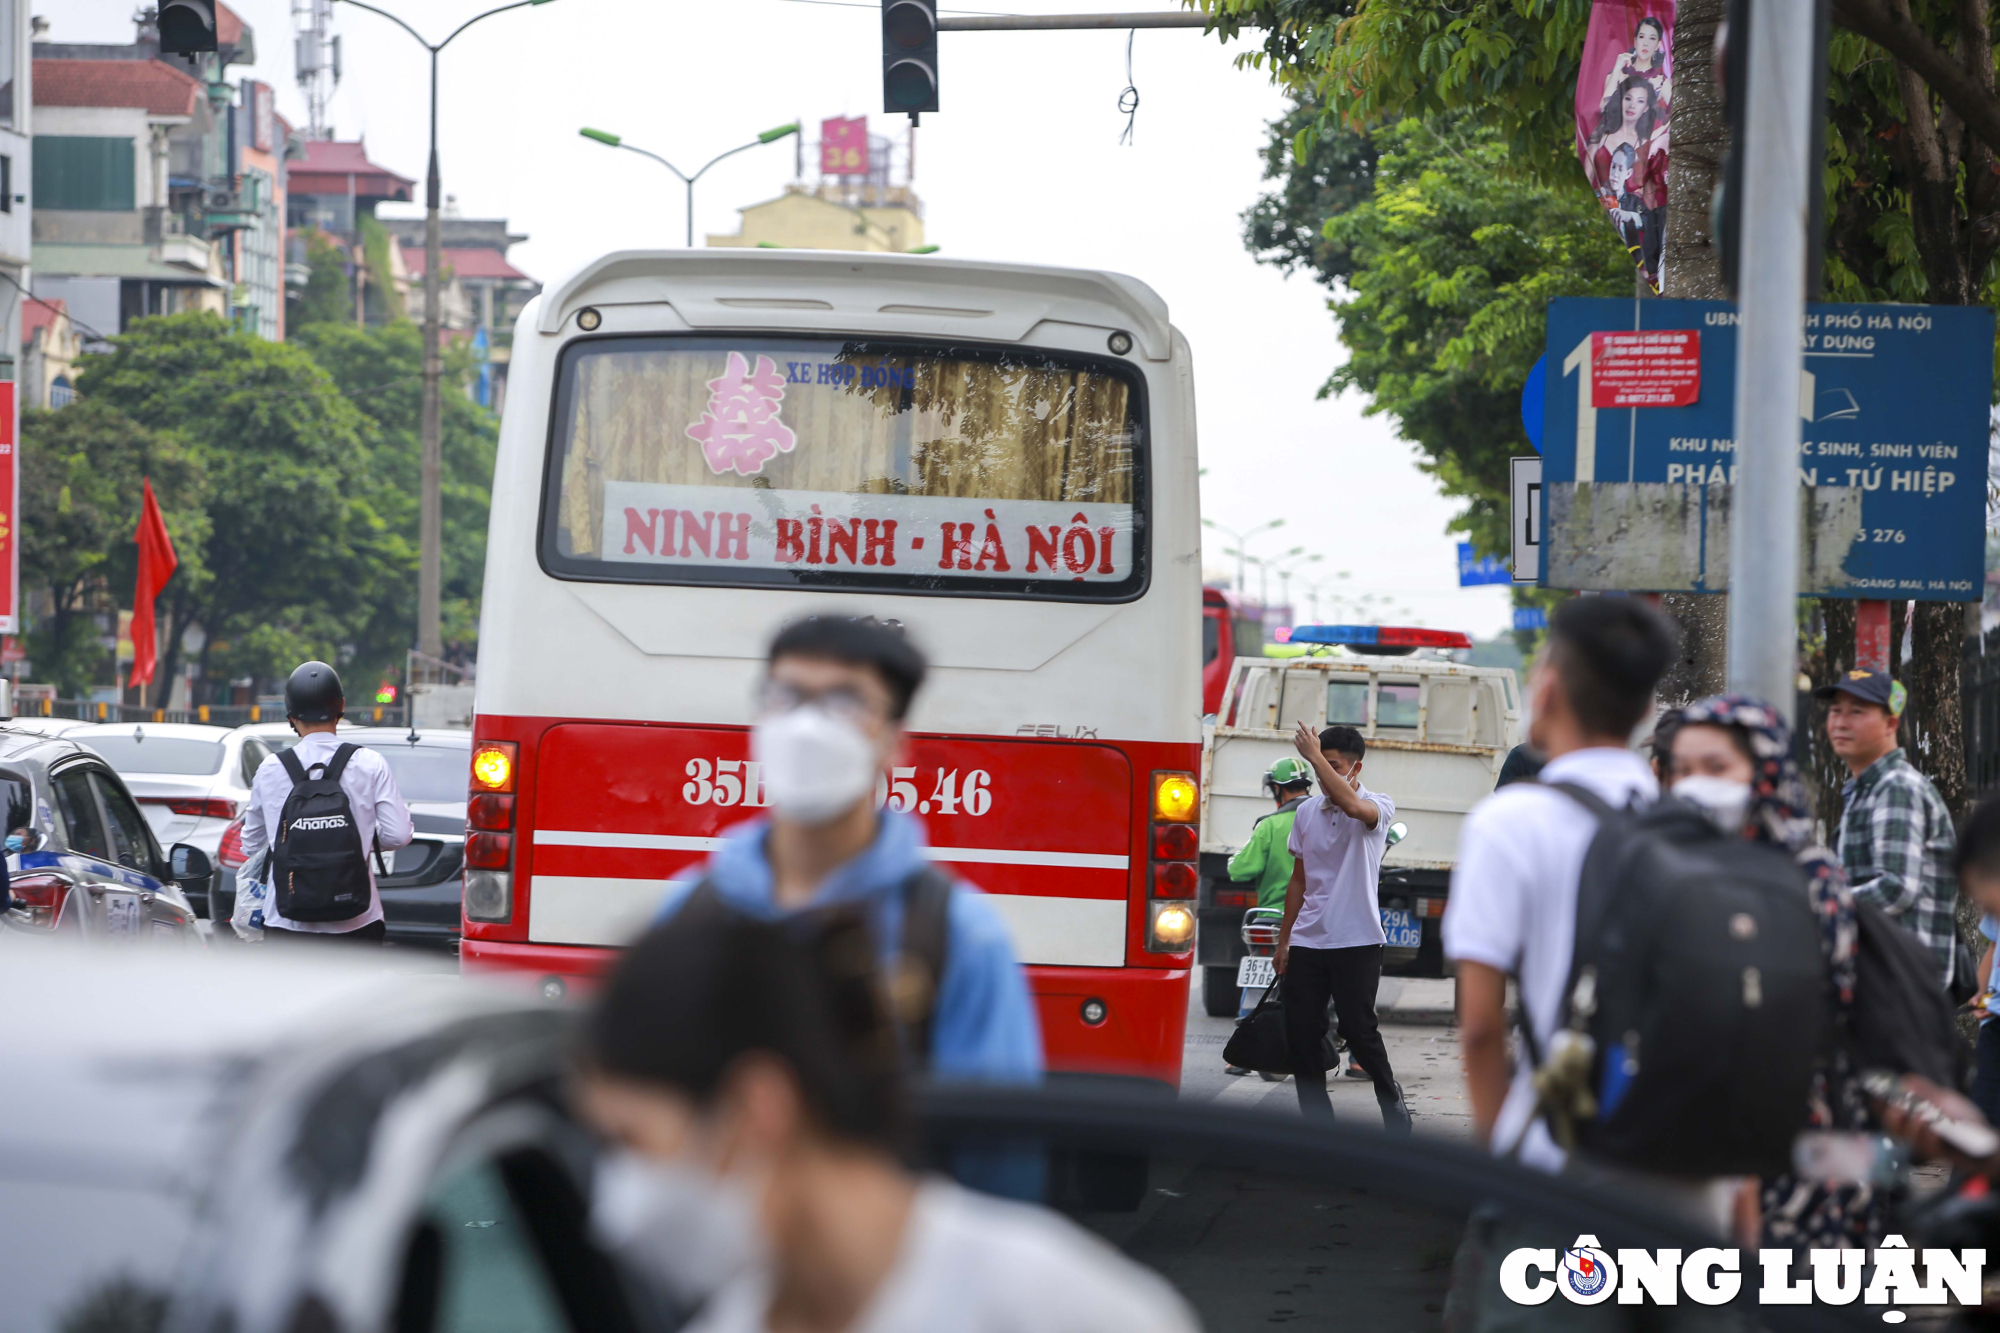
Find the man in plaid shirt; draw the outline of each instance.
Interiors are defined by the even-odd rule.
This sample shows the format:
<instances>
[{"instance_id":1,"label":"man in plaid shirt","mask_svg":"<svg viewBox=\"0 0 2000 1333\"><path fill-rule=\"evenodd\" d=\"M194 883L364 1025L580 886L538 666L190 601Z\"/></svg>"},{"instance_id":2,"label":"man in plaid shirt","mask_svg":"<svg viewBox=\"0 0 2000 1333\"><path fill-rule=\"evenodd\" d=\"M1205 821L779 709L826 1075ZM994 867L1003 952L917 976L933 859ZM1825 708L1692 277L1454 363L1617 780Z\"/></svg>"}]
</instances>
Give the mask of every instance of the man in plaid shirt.
<instances>
[{"instance_id":1,"label":"man in plaid shirt","mask_svg":"<svg viewBox=\"0 0 2000 1333\"><path fill-rule=\"evenodd\" d=\"M1827 727L1831 747L1854 775L1843 786L1845 805L1838 842L1842 864L1856 898L1874 902L1928 949L1936 959L1941 981L1948 989L1953 981L1955 879L1951 870L1955 839L1952 820L1933 783L1910 764L1898 742L1900 723L1907 697L1904 686L1883 672L1855 670L1838 682L1815 691L1815 697L1828 702Z\"/></svg>"}]
</instances>

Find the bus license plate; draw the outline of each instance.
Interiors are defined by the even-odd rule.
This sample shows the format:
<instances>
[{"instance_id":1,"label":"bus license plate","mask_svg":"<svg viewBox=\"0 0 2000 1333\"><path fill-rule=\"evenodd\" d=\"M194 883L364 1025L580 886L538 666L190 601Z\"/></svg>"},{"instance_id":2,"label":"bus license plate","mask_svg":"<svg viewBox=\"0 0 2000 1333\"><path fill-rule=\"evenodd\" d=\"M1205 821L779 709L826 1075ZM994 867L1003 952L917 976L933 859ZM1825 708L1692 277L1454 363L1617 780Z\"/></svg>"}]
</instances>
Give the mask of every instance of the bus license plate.
<instances>
[{"instance_id":1,"label":"bus license plate","mask_svg":"<svg viewBox=\"0 0 2000 1333\"><path fill-rule=\"evenodd\" d=\"M1422 940L1421 923L1407 910L1380 909L1380 917L1388 948L1421 948Z\"/></svg>"},{"instance_id":2,"label":"bus license plate","mask_svg":"<svg viewBox=\"0 0 2000 1333\"><path fill-rule=\"evenodd\" d=\"M1238 987L1256 989L1269 988L1275 981L1273 962L1271 957L1250 955L1244 957L1239 964L1236 983Z\"/></svg>"}]
</instances>

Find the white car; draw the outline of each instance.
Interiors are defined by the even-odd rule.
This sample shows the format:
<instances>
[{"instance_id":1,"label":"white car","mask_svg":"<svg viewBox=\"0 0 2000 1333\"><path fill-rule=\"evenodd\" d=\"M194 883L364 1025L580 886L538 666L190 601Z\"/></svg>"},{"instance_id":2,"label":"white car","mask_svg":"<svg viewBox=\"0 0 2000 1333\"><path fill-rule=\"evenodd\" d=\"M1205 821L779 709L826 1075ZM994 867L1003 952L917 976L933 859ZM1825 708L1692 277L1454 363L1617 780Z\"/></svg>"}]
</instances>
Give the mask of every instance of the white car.
<instances>
[{"instance_id":1,"label":"white car","mask_svg":"<svg viewBox=\"0 0 2000 1333\"><path fill-rule=\"evenodd\" d=\"M245 730L208 725L143 722L89 725L64 733L64 738L95 749L125 781L162 846L185 842L216 857L225 828L246 808L253 774L272 749L260 738Z\"/></svg>"},{"instance_id":2,"label":"white car","mask_svg":"<svg viewBox=\"0 0 2000 1333\"><path fill-rule=\"evenodd\" d=\"M0 725L9 730L48 737L57 737L85 727L97 725L87 720L71 718L34 716L21 716L7 719Z\"/></svg>"}]
</instances>

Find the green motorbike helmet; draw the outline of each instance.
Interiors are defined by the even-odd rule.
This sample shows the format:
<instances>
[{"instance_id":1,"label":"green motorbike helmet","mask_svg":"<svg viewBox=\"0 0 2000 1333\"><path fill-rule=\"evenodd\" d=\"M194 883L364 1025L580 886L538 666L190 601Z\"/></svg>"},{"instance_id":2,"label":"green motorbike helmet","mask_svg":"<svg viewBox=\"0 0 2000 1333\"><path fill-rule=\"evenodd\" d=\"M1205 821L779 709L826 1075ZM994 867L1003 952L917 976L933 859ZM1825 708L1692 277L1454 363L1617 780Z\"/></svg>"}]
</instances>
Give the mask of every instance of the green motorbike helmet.
<instances>
[{"instance_id":1,"label":"green motorbike helmet","mask_svg":"<svg viewBox=\"0 0 2000 1333\"><path fill-rule=\"evenodd\" d=\"M1312 769L1302 758L1288 756L1275 762L1265 774L1267 784L1274 790L1306 784L1312 780Z\"/></svg>"}]
</instances>

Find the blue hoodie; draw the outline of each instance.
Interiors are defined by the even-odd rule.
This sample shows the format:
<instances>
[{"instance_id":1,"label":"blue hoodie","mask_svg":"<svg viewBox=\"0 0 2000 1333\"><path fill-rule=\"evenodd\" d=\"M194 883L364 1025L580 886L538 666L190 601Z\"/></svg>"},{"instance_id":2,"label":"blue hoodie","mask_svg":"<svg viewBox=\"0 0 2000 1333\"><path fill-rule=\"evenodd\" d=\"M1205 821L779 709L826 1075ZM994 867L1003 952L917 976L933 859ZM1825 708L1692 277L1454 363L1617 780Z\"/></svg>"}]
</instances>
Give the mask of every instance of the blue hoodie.
<instances>
[{"instance_id":1,"label":"blue hoodie","mask_svg":"<svg viewBox=\"0 0 2000 1333\"><path fill-rule=\"evenodd\" d=\"M1042 1069L1042 1050L1036 1013L1005 925L979 890L958 880L949 906L946 966L933 1019L930 1072L934 1077L1020 1083L1038 1082ZM820 886L811 906L848 902L866 902L887 965L892 961L902 934L900 885L927 863L920 826L908 816L884 810L874 842L857 857L836 869ZM730 906L767 920L780 915L765 846L769 823L759 818L730 830L706 866L690 870L670 885L657 919L668 919L705 874Z\"/></svg>"}]
</instances>

